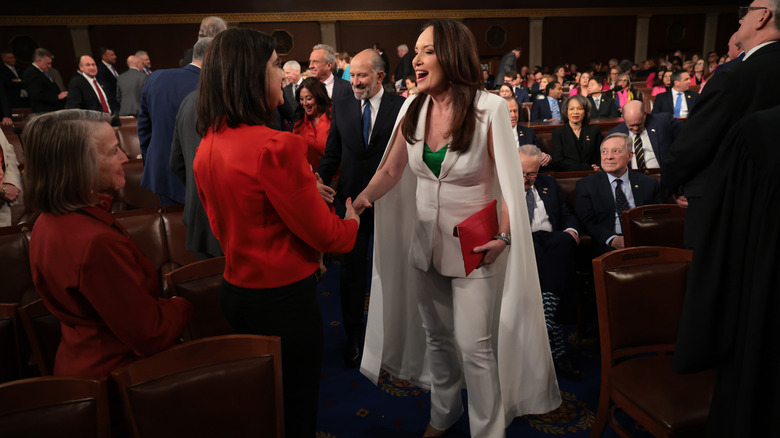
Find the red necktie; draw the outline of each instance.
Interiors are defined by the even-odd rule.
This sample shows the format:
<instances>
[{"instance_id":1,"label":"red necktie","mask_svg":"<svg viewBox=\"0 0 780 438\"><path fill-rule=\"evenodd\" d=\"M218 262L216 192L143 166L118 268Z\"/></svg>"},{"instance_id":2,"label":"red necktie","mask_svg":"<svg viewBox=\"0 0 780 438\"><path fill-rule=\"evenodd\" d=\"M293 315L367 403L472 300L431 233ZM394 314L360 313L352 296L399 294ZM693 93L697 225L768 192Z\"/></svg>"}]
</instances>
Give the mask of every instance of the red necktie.
<instances>
[{"instance_id":1,"label":"red necktie","mask_svg":"<svg viewBox=\"0 0 780 438\"><path fill-rule=\"evenodd\" d=\"M108 113L110 113L108 106L103 94L100 86L95 79L93 79L93 83L97 91L103 111L103 112Z\"/></svg>"}]
</instances>

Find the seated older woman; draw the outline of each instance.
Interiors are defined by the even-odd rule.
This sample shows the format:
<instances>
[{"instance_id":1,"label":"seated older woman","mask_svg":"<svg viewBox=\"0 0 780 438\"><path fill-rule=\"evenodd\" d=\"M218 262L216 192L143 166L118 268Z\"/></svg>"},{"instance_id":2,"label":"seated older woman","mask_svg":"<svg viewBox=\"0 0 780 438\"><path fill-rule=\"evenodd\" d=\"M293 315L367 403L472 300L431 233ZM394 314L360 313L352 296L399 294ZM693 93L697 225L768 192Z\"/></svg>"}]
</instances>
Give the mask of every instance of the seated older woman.
<instances>
[{"instance_id":1,"label":"seated older woman","mask_svg":"<svg viewBox=\"0 0 780 438\"><path fill-rule=\"evenodd\" d=\"M182 298L163 299L158 296L158 275L156 269L125 230L108 211L110 195L126 184L122 165L128 159L120 149L108 115L100 112L72 109L34 116L23 131L26 157L24 177L25 201L28 207L41 213L34 226L30 241L30 265L34 284L48 310L61 321L62 338L55 358L54 375L102 376L141 357L155 354L175 344L192 314L192 304Z\"/></svg>"},{"instance_id":2,"label":"seated older woman","mask_svg":"<svg viewBox=\"0 0 780 438\"><path fill-rule=\"evenodd\" d=\"M562 127L557 128L552 131L553 170L562 171L599 170L600 156L599 147L603 137L598 125L589 125L591 109L590 101L582 95L575 95L568 98L563 102L561 112L564 123Z\"/></svg>"},{"instance_id":3,"label":"seated older woman","mask_svg":"<svg viewBox=\"0 0 780 438\"><path fill-rule=\"evenodd\" d=\"M638 94L637 90L632 87L629 73L622 73L617 77L616 86L611 92L614 102L620 112L622 113L622 109L625 104L632 100L642 100L642 96Z\"/></svg>"}]
</instances>

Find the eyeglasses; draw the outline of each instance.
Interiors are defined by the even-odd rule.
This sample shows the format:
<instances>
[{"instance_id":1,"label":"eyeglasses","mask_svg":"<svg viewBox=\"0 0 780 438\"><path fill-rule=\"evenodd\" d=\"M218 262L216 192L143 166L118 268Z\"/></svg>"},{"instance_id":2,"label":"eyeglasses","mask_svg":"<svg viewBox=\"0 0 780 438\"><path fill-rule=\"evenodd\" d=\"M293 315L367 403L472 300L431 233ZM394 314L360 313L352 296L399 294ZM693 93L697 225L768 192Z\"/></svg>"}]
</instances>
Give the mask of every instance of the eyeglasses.
<instances>
[{"instance_id":1,"label":"eyeglasses","mask_svg":"<svg viewBox=\"0 0 780 438\"><path fill-rule=\"evenodd\" d=\"M747 6L743 6L738 8L738 19L741 20L752 10L756 10L769 9L766 7L757 7Z\"/></svg>"}]
</instances>

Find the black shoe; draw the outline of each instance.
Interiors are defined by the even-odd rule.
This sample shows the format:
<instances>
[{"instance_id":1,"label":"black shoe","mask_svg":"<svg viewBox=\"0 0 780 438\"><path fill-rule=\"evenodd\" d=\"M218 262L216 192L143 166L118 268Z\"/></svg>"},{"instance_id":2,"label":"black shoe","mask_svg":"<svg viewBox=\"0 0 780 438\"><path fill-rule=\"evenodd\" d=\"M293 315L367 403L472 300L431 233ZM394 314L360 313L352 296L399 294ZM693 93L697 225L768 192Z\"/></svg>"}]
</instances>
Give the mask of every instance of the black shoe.
<instances>
[{"instance_id":1,"label":"black shoe","mask_svg":"<svg viewBox=\"0 0 780 438\"><path fill-rule=\"evenodd\" d=\"M360 364L360 360L362 355L361 344L359 338L348 337L344 353L344 357L345 363L348 368L352 368L356 367Z\"/></svg>"},{"instance_id":2,"label":"black shoe","mask_svg":"<svg viewBox=\"0 0 780 438\"><path fill-rule=\"evenodd\" d=\"M560 358L554 359L554 364L557 375L565 378L572 381L581 381L584 376L583 372L575 368L574 364L568 356L564 356Z\"/></svg>"}]
</instances>

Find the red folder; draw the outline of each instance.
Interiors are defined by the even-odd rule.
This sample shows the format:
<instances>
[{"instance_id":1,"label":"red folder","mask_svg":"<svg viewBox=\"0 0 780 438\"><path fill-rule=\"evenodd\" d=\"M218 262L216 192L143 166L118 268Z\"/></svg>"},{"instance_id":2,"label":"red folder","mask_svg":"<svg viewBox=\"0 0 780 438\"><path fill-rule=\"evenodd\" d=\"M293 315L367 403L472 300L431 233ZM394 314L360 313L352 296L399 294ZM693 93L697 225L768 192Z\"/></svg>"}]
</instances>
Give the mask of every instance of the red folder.
<instances>
[{"instance_id":1,"label":"red folder","mask_svg":"<svg viewBox=\"0 0 780 438\"><path fill-rule=\"evenodd\" d=\"M473 249L490 241L497 234L498 230L497 201L493 200L489 205L466 219L454 228L453 235L459 238L462 253L464 262L465 272L467 276L476 268L484 256L484 253L474 253Z\"/></svg>"}]
</instances>

